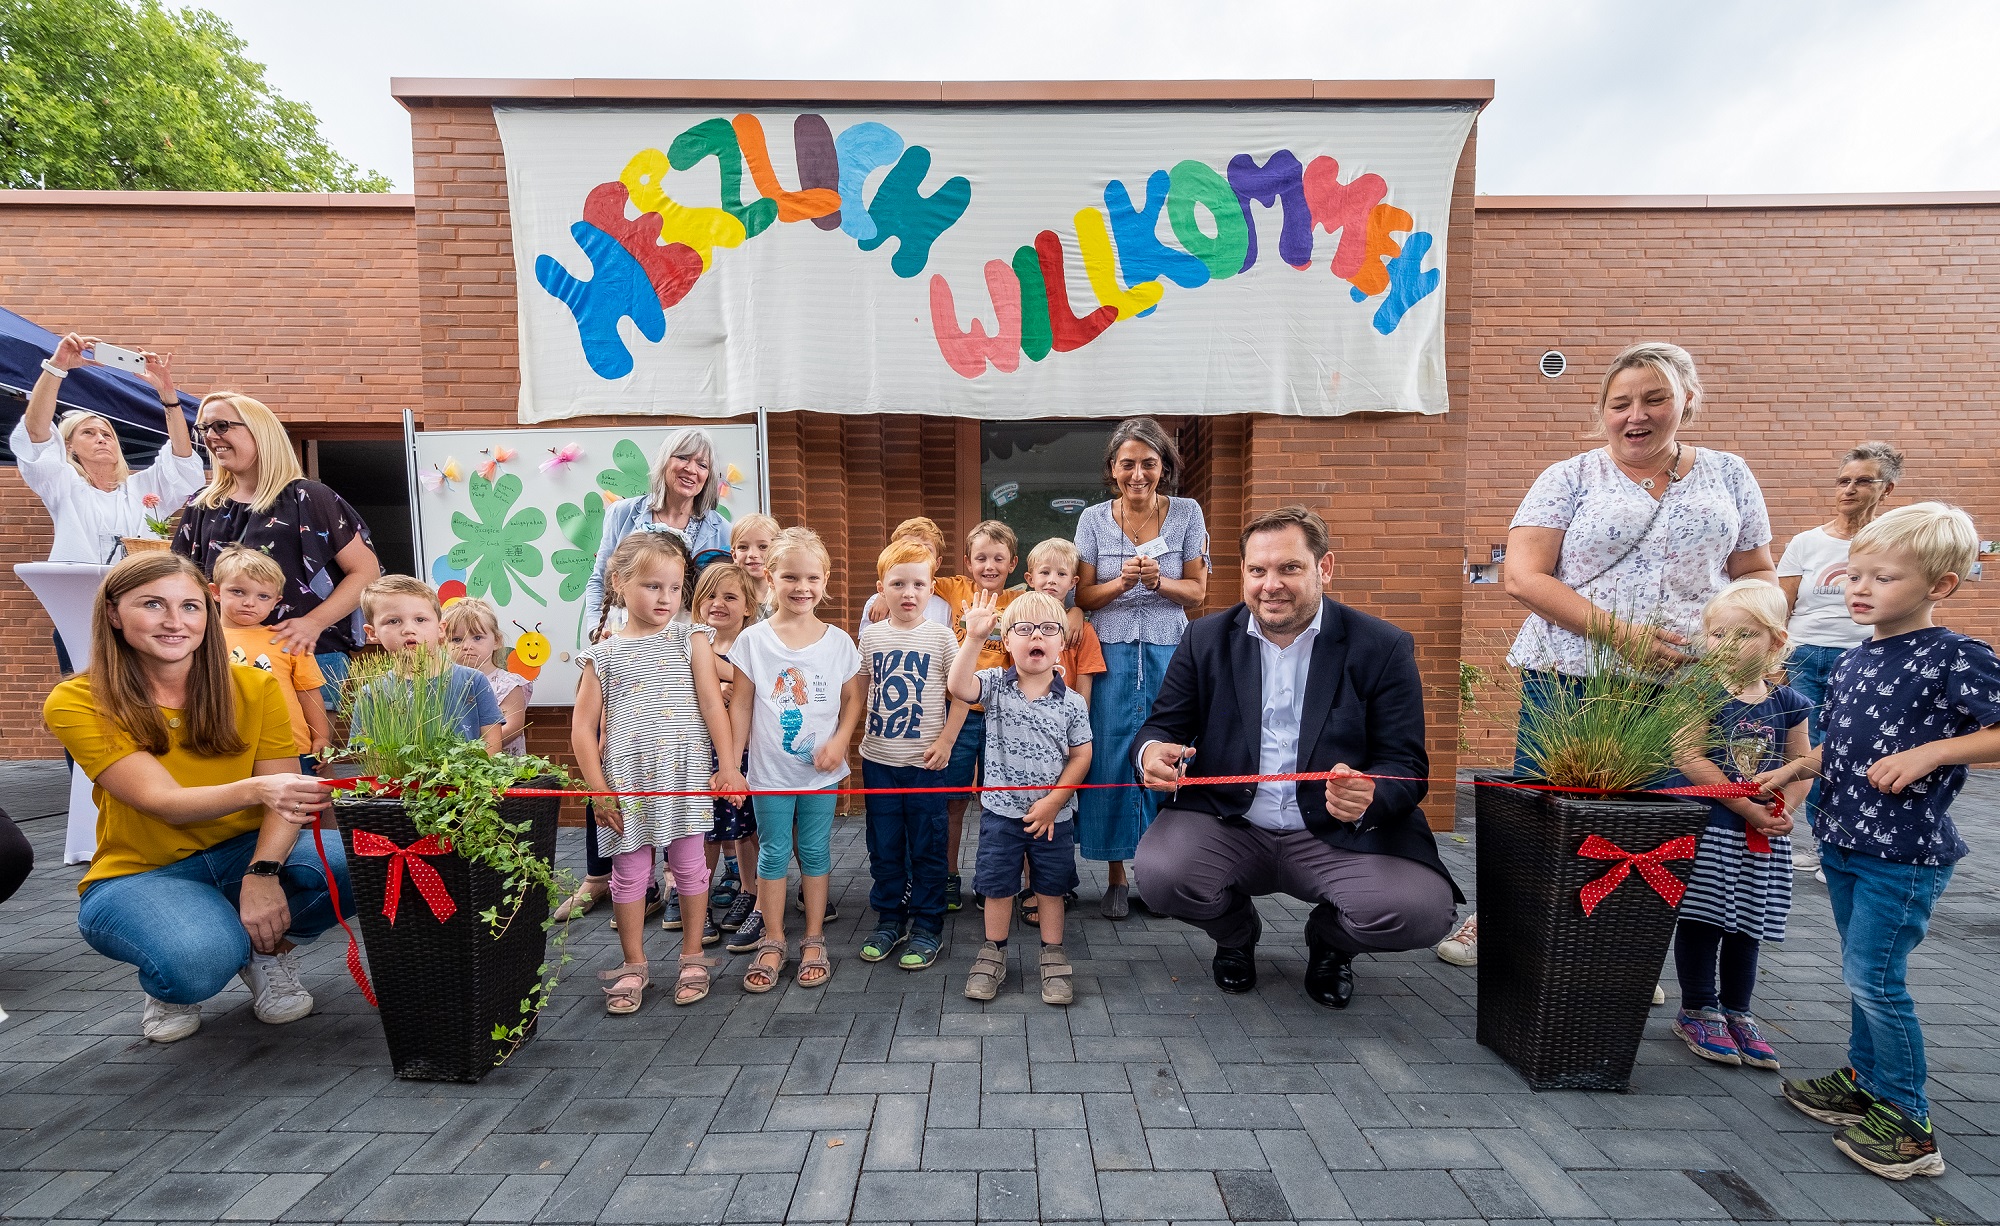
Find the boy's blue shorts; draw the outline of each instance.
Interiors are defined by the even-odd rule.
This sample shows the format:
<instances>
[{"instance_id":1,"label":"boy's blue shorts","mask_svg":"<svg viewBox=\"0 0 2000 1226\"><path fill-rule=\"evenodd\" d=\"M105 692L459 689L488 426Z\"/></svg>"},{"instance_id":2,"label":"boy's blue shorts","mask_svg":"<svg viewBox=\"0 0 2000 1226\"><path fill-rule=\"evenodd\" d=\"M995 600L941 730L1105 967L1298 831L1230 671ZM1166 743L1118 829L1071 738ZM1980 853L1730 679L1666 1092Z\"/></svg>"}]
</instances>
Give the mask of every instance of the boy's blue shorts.
<instances>
[{"instance_id":1,"label":"boy's blue shorts","mask_svg":"<svg viewBox=\"0 0 2000 1226\"><path fill-rule=\"evenodd\" d=\"M1022 819L998 814L982 807L974 889L979 895L991 899L1009 899L1021 889L1023 856L1027 857L1029 886L1036 895L1059 897L1076 887L1079 880L1075 862L1075 818L1058 822L1052 829L1053 838L1031 838Z\"/></svg>"}]
</instances>

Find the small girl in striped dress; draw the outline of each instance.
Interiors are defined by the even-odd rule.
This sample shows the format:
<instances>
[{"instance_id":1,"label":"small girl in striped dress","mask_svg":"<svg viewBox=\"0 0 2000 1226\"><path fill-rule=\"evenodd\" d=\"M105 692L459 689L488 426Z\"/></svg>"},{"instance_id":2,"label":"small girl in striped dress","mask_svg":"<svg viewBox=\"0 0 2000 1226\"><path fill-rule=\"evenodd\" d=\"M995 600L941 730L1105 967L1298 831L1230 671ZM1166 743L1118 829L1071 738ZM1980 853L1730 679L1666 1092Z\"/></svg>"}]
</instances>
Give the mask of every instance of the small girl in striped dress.
<instances>
[{"instance_id":1,"label":"small girl in striped dress","mask_svg":"<svg viewBox=\"0 0 2000 1226\"><path fill-rule=\"evenodd\" d=\"M1761 941L1782 941L1791 904L1790 829L1810 784L1804 781L1786 787L1784 815L1748 799L1714 800L1679 913L1674 945L1682 1004L1672 1028L1696 1054L1717 1063L1775 1069L1781 1065L1750 1012ZM1758 579L1731 582L1703 610L1704 636L1729 693L1710 733L1676 764L1688 782L1705 785L1747 781L1809 751L1806 698L1788 686L1767 681L1786 655L1788 610L1782 590Z\"/></svg>"}]
</instances>

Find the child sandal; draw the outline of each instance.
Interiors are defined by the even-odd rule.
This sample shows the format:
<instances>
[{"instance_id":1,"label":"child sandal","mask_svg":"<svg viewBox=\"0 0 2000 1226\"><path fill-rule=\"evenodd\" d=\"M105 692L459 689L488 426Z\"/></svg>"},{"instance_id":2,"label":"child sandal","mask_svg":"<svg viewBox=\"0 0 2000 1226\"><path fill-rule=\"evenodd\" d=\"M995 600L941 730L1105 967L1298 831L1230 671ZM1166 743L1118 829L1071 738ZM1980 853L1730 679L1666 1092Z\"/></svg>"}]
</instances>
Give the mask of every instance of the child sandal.
<instances>
[{"instance_id":1,"label":"child sandal","mask_svg":"<svg viewBox=\"0 0 2000 1226\"><path fill-rule=\"evenodd\" d=\"M710 991L712 980L711 968L718 964L718 960L705 955L690 956L683 953L674 990L674 1003L678 1006L688 1006L705 999Z\"/></svg>"},{"instance_id":2,"label":"child sandal","mask_svg":"<svg viewBox=\"0 0 2000 1226\"><path fill-rule=\"evenodd\" d=\"M639 1011L643 998L643 991L650 984L649 963L627 963L614 970L598 972L598 977L606 982L603 988L606 998L607 1013L611 1015L629 1015Z\"/></svg>"},{"instance_id":3,"label":"child sandal","mask_svg":"<svg viewBox=\"0 0 2000 1226\"><path fill-rule=\"evenodd\" d=\"M827 955L827 944L823 935L802 937L800 944L800 961L796 980L800 987L816 988L824 985L831 977L831 965ZM817 971L817 976L809 980L808 973Z\"/></svg>"},{"instance_id":4,"label":"child sandal","mask_svg":"<svg viewBox=\"0 0 2000 1226\"><path fill-rule=\"evenodd\" d=\"M1041 976L1041 998L1045 1004L1063 1006L1071 1004L1074 997L1072 978L1073 968L1061 946L1043 946L1039 961Z\"/></svg>"},{"instance_id":5,"label":"child sandal","mask_svg":"<svg viewBox=\"0 0 2000 1226\"><path fill-rule=\"evenodd\" d=\"M964 990L964 995L971 1000L992 1001L1006 976L1004 953L995 943L988 941L982 946L973 963Z\"/></svg>"},{"instance_id":6,"label":"child sandal","mask_svg":"<svg viewBox=\"0 0 2000 1226\"><path fill-rule=\"evenodd\" d=\"M942 940L941 935L927 932L916 932L911 935L904 952L898 963L901 968L908 971L918 971L930 967L939 956Z\"/></svg>"},{"instance_id":7,"label":"child sandal","mask_svg":"<svg viewBox=\"0 0 2000 1226\"><path fill-rule=\"evenodd\" d=\"M775 987L789 959L789 949L785 941L767 938L758 943L752 961L744 973L743 987L746 992L754 994L768 993ZM765 954L775 952L778 956L775 966L765 961Z\"/></svg>"}]
</instances>

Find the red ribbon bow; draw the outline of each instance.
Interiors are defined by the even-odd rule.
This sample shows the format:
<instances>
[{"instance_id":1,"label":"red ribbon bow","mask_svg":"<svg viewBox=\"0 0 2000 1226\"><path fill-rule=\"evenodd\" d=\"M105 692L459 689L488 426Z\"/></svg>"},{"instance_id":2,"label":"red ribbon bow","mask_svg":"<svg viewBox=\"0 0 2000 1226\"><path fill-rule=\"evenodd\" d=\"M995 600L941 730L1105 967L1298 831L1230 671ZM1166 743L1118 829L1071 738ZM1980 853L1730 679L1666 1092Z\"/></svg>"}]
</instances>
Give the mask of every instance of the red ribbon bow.
<instances>
[{"instance_id":1,"label":"red ribbon bow","mask_svg":"<svg viewBox=\"0 0 2000 1226\"><path fill-rule=\"evenodd\" d=\"M383 913L393 925L397 917L403 869L407 867L411 879L439 923L447 920L456 912L456 903L449 897L440 874L421 857L448 854L451 850L450 842L434 835L425 837L405 848L399 847L390 839L367 831L355 830L353 843L356 854L364 856L391 856L385 890Z\"/></svg>"},{"instance_id":2,"label":"red ribbon bow","mask_svg":"<svg viewBox=\"0 0 2000 1226\"><path fill-rule=\"evenodd\" d=\"M1751 781L1713 785L1688 785L1657 790L1663 794L1712 799L1746 799L1757 796L1762 786ZM1754 854L1770 854L1773 849L1767 836L1745 822L1746 850ZM1787 811L1782 791L1775 791L1768 802L1774 815L1782 817Z\"/></svg>"},{"instance_id":3,"label":"red ribbon bow","mask_svg":"<svg viewBox=\"0 0 2000 1226\"><path fill-rule=\"evenodd\" d=\"M1623 881L1635 866L1645 881L1671 906L1678 906L1685 891L1685 884L1664 866L1664 861L1690 859L1696 856L1697 841L1694 835L1680 836L1646 853L1628 852L1598 835L1589 834L1576 854L1587 858L1619 861L1610 871L1581 888L1580 895L1584 912L1588 917L1597 905Z\"/></svg>"}]
</instances>

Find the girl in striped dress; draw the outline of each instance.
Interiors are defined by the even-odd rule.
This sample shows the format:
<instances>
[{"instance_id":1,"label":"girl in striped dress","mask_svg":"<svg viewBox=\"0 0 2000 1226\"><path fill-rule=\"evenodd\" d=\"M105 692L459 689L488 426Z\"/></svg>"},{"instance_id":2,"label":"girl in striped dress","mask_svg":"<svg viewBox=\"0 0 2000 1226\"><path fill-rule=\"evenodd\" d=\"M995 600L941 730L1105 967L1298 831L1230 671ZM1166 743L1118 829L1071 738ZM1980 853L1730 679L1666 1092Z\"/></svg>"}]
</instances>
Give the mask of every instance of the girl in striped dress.
<instances>
[{"instance_id":1,"label":"girl in striped dress","mask_svg":"<svg viewBox=\"0 0 2000 1226\"><path fill-rule=\"evenodd\" d=\"M611 889L623 964L603 973L609 1014L638 1012L650 976L643 946L645 898L656 846L664 851L686 915L706 916L709 875L703 841L715 818L706 789L742 790L737 748L723 701L711 627L676 620L689 567L686 548L674 533L635 533L619 543L607 563L606 615L615 603L627 611L624 626L575 657L581 673L573 713L572 744L590 792L687 792L681 796L622 796L598 807L598 821L610 831ZM673 996L677 1005L693 1004L708 995L713 963L703 952L704 923L697 921L682 926L683 950ZM722 747L720 771L713 747Z\"/></svg>"},{"instance_id":2,"label":"girl in striped dress","mask_svg":"<svg viewBox=\"0 0 2000 1226\"><path fill-rule=\"evenodd\" d=\"M1748 799L1712 800L1710 819L1700 835L1696 862L1680 907L1674 954L1683 1001L1672 1028L1698 1056L1719 1063L1777 1069L1781 1065L1750 1012L1760 942L1783 940L1791 902L1790 817L1806 797L1808 781L1786 787L1784 815ZM1807 700L1791 687L1767 681L1786 656L1787 606L1781 589L1759 580L1745 579L1730 583L1705 606L1702 623L1708 650L1716 655L1729 696L1708 735L1689 738L1698 746L1676 763L1689 783L1745 782L1808 751Z\"/></svg>"}]
</instances>

